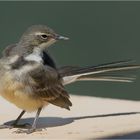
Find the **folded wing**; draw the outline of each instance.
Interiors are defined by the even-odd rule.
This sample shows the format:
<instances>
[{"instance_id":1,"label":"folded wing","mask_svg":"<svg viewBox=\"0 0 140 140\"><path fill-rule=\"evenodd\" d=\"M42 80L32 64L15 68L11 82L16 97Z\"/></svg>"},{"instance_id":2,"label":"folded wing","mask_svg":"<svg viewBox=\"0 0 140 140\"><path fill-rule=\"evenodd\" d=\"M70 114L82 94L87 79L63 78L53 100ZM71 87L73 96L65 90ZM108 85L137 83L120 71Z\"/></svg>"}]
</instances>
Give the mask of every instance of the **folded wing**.
<instances>
[{"instance_id":1,"label":"folded wing","mask_svg":"<svg viewBox=\"0 0 140 140\"><path fill-rule=\"evenodd\" d=\"M69 110L70 108L68 107L72 106L72 103L70 102L68 93L67 93L62 84L58 74L56 70L51 67L42 65L33 70L29 72L28 73L27 78L28 76L28 80L27 81L30 86L28 87L32 87L33 92L34 96L34 97L39 98L44 101L48 102L57 106L68 109Z\"/></svg>"}]
</instances>

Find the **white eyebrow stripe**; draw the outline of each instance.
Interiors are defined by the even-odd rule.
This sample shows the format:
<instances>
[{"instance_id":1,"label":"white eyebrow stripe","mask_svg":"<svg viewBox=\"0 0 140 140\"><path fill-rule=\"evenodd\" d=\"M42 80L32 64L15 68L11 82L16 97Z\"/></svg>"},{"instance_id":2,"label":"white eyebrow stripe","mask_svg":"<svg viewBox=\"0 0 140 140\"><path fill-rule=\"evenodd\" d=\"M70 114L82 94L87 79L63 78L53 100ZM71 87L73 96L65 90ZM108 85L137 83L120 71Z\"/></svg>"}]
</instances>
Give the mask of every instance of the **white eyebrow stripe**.
<instances>
[{"instance_id":1,"label":"white eyebrow stripe","mask_svg":"<svg viewBox=\"0 0 140 140\"><path fill-rule=\"evenodd\" d=\"M35 35L41 35L46 34L47 36L47 33L41 32L36 32Z\"/></svg>"}]
</instances>

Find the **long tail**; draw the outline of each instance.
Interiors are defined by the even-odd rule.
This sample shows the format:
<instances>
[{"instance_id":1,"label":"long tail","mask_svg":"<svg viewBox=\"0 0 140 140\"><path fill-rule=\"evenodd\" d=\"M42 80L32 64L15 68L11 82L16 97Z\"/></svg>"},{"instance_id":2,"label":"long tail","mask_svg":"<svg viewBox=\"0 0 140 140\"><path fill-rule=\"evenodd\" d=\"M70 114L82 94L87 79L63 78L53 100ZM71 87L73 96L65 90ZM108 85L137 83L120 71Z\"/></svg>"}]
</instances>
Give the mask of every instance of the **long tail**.
<instances>
[{"instance_id":1,"label":"long tail","mask_svg":"<svg viewBox=\"0 0 140 140\"><path fill-rule=\"evenodd\" d=\"M107 81L124 82L132 82L136 79L135 78L134 76L129 77L121 76L108 75L107 73L109 72L122 71L137 69L139 69L140 67L140 65L134 64L128 64L134 61L130 60L126 60L128 61L120 61L109 63L99 65L95 66L85 67L84 68L80 67L74 67L68 66L60 68L59 71L60 74L63 79L63 83L64 85L69 84L73 82L80 81L91 81L89 80L96 81ZM105 74L107 75L102 75Z\"/></svg>"}]
</instances>

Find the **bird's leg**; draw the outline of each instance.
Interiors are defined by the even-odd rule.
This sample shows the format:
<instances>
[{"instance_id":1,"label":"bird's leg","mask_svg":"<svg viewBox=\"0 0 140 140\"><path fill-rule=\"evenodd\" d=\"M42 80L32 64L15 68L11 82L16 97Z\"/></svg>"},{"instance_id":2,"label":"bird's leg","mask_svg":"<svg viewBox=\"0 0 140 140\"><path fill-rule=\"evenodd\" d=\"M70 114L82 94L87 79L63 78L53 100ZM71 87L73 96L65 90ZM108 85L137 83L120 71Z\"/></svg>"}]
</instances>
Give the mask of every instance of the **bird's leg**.
<instances>
[{"instance_id":1,"label":"bird's leg","mask_svg":"<svg viewBox=\"0 0 140 140\"><path fill-rule=\"evenodd\" d=\"M41 129L37 129L36 127L37 121L39 117L40 111L41 113L42 108L39 108L37 112L34 120L32 125L30 129L27 130L19 129L15 132L18 133L25 133L29 134L34 132L37 131L41 131Z\"/></svg>"},{"instance_id":2,"label":"bird's leg","mask_svg":"<svg viewBox=\"0 0 140 140\"><path fill-rule=\"evenodd\" d=\"M13 123L12 125L15 126L13 125L17 125L22 116L24 115L25 111L24 109Z\"/></svg>"},{"instance_id":3,"label":"bird's leg","mask_svg":"<svg viewBox=\"0 0 140 140\"><path fill-rule=\"evenodd\" d=\"M21 125L18 125L18 123L21 118L24 115L25 112L25 110L24 110L20 113L20 115L17 117L17 119L11 124L10 125L4 124L0 126L0 129L4 129L4 128L23 127L27 126L27 124L21 124ZM29 124L28 124L29 125Z\"/></svg>"},{"instance_id":4,"label":"bird's leg","mask_svg":"<svg viewBox=\"0 0 140 140\"><path fill-rule=\"evenodd\" d=\"M31 125L29 123L19 124L18 123L19 121L26 111L24 109L17 118L11 125L11 127L12 127L22 128L27 127Z\"/></svg>"}]
</instances>

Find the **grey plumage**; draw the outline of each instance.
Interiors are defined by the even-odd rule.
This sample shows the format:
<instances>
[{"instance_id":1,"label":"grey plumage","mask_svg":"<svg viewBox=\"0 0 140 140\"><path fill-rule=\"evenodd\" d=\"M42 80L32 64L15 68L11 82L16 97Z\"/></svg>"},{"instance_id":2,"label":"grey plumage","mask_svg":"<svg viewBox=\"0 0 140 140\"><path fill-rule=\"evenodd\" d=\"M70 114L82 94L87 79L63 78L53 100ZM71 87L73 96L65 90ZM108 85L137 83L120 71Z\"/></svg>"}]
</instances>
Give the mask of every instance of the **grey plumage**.
<instances>
[{"instance_id":1,"label":"grey plumage","mask_svg":"<svg viewBox=\"0 0 140 140\"><path fill-rule=\"evenodd\" d=\"M134 81L135 77L130 77L120 76L109 74L112 72L131 70L140 68L140 65L132 64L128 64L132 61L121 61L94 66L86 67L79 67L67 66L59 68L56 65L52 57L48 53L48 47L52 44L61 39L66 40L69 38L64 37L57 34L51 29L46 26L42 25L37 25L29 28L22 36L20 40L16 43L8 46L3 52L3 56L0 60L0 78L1 76L0 94L7 100L23 110L19 116L13 124L13 126L17 126L18 121L19 121L23 114L27 111L29 112L38 110L33 124L31 128L25 132L30 133L36 131L36 122L38 118L42 108L50 103L52 104L69 110L72 105L69 95L65 89L64 85L79 81L95 80L102 81L128 82Z\"/></svg>"},{"instance_id":2,"label":"grey plumage","mask_svg":"<svg viewBox=\"0 0 140 140\"><path fill-rule=\"evenodd\" d=\"M63 76L63 83L65 84L69 84L78 81L106 81L127 82L131 82L135 80L135 77L133 76L129 77L113 75L110 75L109 72L124 71L132 70L135 69L139 69L140 67L140 65L132 64L130 64L134 61L130 60L125 60L127 61L120 61L109 63L99 65L95 66L85 67L84 68L80 67L63 67L59 69L59 71L62 78ZM105 75L102 75L103 74Z\"/></svg>"}]
</instances>

